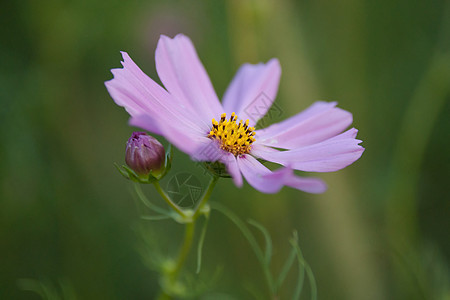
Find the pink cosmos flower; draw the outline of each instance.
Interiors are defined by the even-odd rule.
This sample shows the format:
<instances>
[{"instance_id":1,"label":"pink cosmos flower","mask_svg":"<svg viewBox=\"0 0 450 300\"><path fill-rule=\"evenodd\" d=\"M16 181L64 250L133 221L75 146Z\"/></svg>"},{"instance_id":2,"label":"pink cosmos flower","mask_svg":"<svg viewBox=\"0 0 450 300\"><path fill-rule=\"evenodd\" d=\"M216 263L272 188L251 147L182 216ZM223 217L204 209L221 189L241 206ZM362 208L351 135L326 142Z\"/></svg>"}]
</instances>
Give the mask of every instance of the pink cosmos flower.
<instances>
[{"instance_id":1,"label":"pink cosmos flower","mask_svg":"<svg viewBox=\"0 0 450 300\"><path fill-rule=\"evenodd\" d=\"M188 37L180 34L172 38L162 35L158 43L155 56L156 69L165 89L156 83L139 69L126 52L122 52L124 68L111 70L115 78L104 83L110 94L118 106L123 106L130 115L130 124L163 136L170 142L197 161L219 161L225 165L235 184L240 188L243 184L243 177L256 189L265 193L277 193L284 185L312 193L323 193L326 189L325 183L318 178L300 177L294 174L293 169L311 172L330 172L339 170L351 164L362 155L364 148L358 145L362 141L355 139L358 131L354 128L343 132L352 122L352 114L335 106L337 103L317 102L302 112L281 122L259 130L254 128L259 119L267 113L277 93L281 72L280 64L277 59L271 59L267 63L245 64L239 69L220 102L192 43ZM274 171L268 170L258 159L274 162L284 166Z\"/></svg>"}]
</instances>

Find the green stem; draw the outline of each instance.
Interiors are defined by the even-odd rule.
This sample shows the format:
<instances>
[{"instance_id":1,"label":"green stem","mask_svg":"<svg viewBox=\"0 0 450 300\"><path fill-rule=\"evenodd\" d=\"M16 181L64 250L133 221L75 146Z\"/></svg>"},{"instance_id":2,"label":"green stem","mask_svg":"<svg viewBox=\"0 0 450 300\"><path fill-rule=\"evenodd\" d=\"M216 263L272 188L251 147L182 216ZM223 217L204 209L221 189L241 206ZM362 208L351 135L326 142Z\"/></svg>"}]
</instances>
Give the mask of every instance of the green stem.
<instances>
[{"instance_id":1,"label":"green stem","mask_svg":"<svg viewBox=\"0 0 450 300\"><path fill-rule=\"evenodd\" d=\"M169 197L162 189L158 181L155 181L153 184L158 192L167 203L167 204L175 210L178 214L184 218L186 218L186 213L177 205L172 201Z\"/></svg>"},{"instance_id":2,"label":"green stem","mask_svg":"<svg viewBox=\"0 0 450 300\"><path fill-rule=\"evenodd\" d=\"M185 212L174 203L170 199L162 190L159 184L155 183L156 188L170 206L176 210L179 214L185 218L186 223L184 239L183 243L181 247L174 267L166 272L163 284L166 284L169 291L173 290L180 272L186 260L192 246L195 230L195 223L202 212L202 208L206 205L217 182L219 177L214 176L211 180L202 198L194 211L190 219ZM171 295L163 289L157 299L164 300L172 299Z\"/></svg>"},{"instance_id":3,"label":"green stem","mask_svg":"<svg viewBox=\"0 0 450 300\"><path fill-rule=\"evenodd\" d=\"M154 211L162 215L168 216L167 215L168 213L169 212L151 203L147 198L143 192L141 186L141 184L135 182L134 185L135 191L138 197L142 202L145 206Z\"/></svg>"},{"instance_id":4,"label":"green stem","mask_svg":"<svg viewBox=\"0 0 450 300\"><path fill-rule=\"evenodd\" d=\"M180 249L178 257L174 268L169 271L165 274L166 276L165 280L167 281L162 284L167 284L170 290L172 290L176 283L179 274L186 260L192 246L195 229L195 222L190 222L186 224L184 239L183 243ZM171 299L171 297L166 291L162 291L157 299L161 300L166 299Z\"/></svg>"},{"instance_id":5,"label":"green stem","mask_svg":"<svg viewBox=\"0 0 450 300\"><path fill-rule=\"evenodd\" d=\"M179 274L184 263L190 251L192 244L194 235L195 223L196 222L191 222L186 224L184 242L180 250L176 265L170 275L172 283L174 283Z\"/></svg>"},{"instance_id":6,"label":"green stem","mask_svg":"<svg viewBox=\"0 0 450 300\"><path fill-rule=\"evenodd\" d=\"M157 299L160 300L167 300L172 299L171 295L166 290L172 291L176 284L177 278L183 266L190 251L192 245L195 229L195 222L190 222L186 224L184 239L183 243L180 249L179 254L175 266L171 269L167 271L163 280L162 284L168 287L165 289L163 288L159 295Z\"/></svg>"},{"instance_id":7,"label":"green stem","mask_svg":"<svg viewBox=\"0 0 450 300\"><path fill-rule=\"evenodd\" d=\"M218 176L213 176L211 179L209 184L208 187L199 203L195 209L192 219L195 221L198 217L200 214L202 209L206 204L209 199L214 188L219 178Z\"/></svg>"}]
</instances>

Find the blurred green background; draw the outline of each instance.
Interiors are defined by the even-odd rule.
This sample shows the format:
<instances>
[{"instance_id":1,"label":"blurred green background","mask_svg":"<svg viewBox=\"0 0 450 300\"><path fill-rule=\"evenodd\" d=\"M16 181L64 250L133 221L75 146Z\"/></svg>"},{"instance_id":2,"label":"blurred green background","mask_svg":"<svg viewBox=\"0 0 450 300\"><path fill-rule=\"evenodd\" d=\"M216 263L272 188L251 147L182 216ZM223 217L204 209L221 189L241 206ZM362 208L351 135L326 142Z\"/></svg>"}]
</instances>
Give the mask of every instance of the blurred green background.
<instances>
[{"instance_id":1,"label":"blurred green background","mask_svg":"<svg viewBox=\"0 0 450 300\"><path fill-rule=\"evenodd\" d=\"M290 247L288 240L294 228L299 232L300 246L316 277L319 299L450 299L450 198L448 184L450 177L450 2L443 0L379 0L315 1L311 0L157 1L82 0L78 1L1 1L0 8L0 133L0 299L40 299L37 295L19 288L18 279L33 278L55 287L70 287L79 299L150 299L158 292L158 274L145 264L145 257L176 253L183 227L170 221L144 222L139 217L146 212L133 201L131 186L114 168L113 162L123 163L125 143L133 129L127 125L128 114L113 102L102 83L112 77L109 70L120 66L120 50L127 51L145 73L158 81L154 65L154 51L160 34L174 35L180 31L191 37L218 93L222 95L238 67L245 62L255 63L278 57L283 70L277 104L284 111L279 120L291 116L317 100L338 101L339 106L353 113L355 126L366 150L359 161L337 173L317 174L329 183L329 190L321 195L312 195L285 188L278 195L264 195L247 186L238 190L229 179L220 181L211 199L229 207L242 218L256 220L269 229L274 241L273 273L278 273ZM252 299L251 288L266 293L261 267L241 233L219 213L213 213L204 245L204 266L198 278L206 283L220 269L208 299ZM209 178L185 155L177 151L172 173L190 171L205 185ZM292 271L280 299L290 299L296 273ZM164 205L153 189L146 187L145 192L156 203ZM195 272L195 258L193 254L185 269ZM310 299L305 286L304 299Z\"/></svg>"}]
</instances>

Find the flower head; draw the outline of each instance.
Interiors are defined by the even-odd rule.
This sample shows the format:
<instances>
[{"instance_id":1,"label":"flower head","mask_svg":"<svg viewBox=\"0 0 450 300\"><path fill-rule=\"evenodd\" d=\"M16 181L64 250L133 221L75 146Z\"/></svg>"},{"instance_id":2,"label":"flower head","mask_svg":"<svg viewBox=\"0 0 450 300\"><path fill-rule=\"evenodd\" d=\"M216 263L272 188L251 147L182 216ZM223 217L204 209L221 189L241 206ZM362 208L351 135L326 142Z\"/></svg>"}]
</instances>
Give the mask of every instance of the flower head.
<instances>
[{"instance_id":1,"label":"flower head","mask_svg":"<svg viewBox=\"0 0 450 300\"><path fill-rule=\"evenodd\" d=\"M283 121L263 129L255 129L256 124L267 112L276 96L281 72L281 68L277 59L271 59L267 63L245 64L239 69L220 102L192 43L188 37L180 34L172 39L162 35L158 43L155 56L157 72L165 88L161 87L141 71L126 52L122 52L123 58L123 68L111 70L115 78L105 83L111 96L117 104L124 107L131 116L130 124L163 136L170 142L197 161L222 162L238 187L243 185L243 177L255 188L266 193L277 193L284 185L312 193L320 193L326 190L326 184L318 178L300 177L294 174L293 170L316 172L329 172L341 169L356 161L365 149L358 144L362 141L356 139L357 130L353 128L343 132L352 122L352 114L336 107L337 103L317 102L302 112ZM262 164L259 160L271 161L284 166L273 172Z\"/></svg>"},{"instance_id":2,"label":"flower head","mask_svg":"<svg viewBox=\"0 0 450 300\"><path fill-rule=\"evenodd\" d=\"M137 175L144 176L150 174L157 174L163 168L165 160L165 149L159 141L143 132L133 132L132 136L129 139L126 146L126 152L125 159L126 163Z\"/></svg>"}]
</instances>

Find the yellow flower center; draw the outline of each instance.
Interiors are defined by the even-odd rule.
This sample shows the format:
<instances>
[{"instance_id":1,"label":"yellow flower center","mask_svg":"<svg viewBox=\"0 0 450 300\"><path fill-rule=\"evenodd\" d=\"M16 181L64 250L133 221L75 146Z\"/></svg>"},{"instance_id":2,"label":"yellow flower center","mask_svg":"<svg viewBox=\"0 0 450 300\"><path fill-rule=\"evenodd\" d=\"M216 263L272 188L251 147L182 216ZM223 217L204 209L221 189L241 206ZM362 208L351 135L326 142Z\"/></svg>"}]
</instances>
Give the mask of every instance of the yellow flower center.
<instances>
[{"instance_id":1,"label":"yellow flower center","mask_svg":"<svg viewBox=\"0 0 450 300\"><path fill-rule=\"evenodd\" d=\"M251 144L255 141L254 134L255 136L254 127L248 127L249 122L248 118L244 124L241 119L237 124L237 117L233 111L230 118L226 120L226 113L223 113L221 116L220 122L217 122L213 117L212 122L212 127L208 137L216 140L220 142L220 147L224 150L229 152L236 156L249 153L251 149Z\"/></svg>"}]
</instances>

